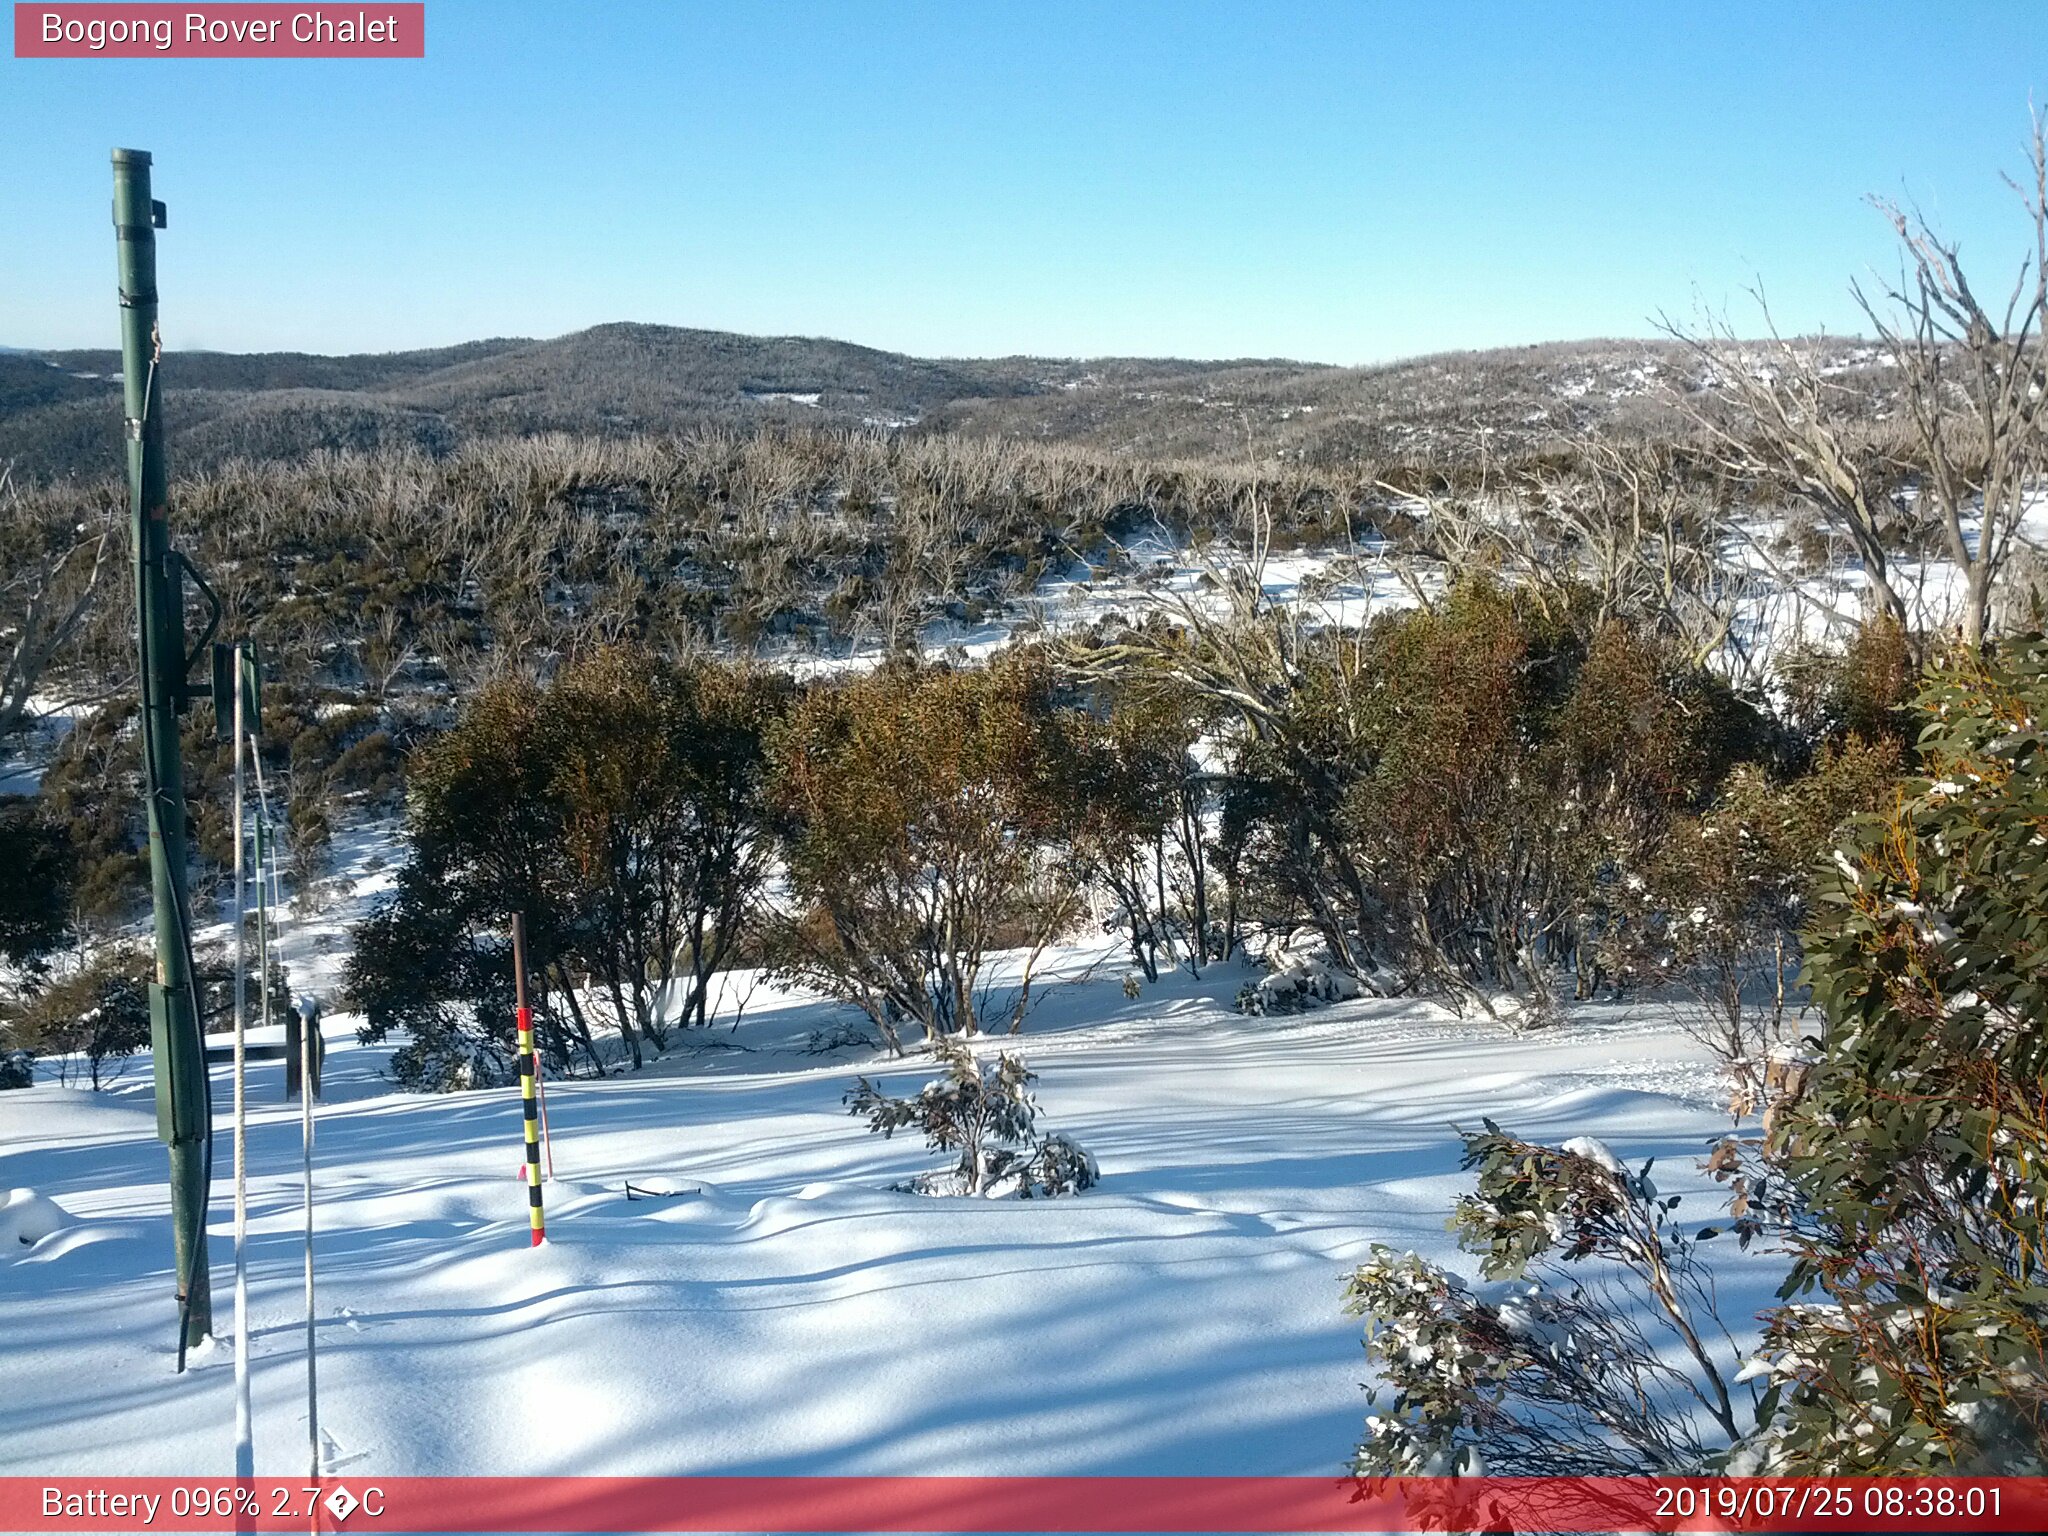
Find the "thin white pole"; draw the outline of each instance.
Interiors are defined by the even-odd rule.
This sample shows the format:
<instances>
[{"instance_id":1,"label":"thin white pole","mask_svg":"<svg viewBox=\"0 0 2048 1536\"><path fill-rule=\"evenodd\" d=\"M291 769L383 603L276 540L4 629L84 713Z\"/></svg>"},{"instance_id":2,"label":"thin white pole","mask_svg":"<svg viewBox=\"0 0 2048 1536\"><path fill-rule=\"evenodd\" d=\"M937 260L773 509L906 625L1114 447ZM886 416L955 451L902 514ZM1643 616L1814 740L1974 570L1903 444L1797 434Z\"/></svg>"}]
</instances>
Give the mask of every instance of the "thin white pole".
<instances>
[{"instance_id":1,"label":"thin white pole","mask_svg":"<svg viewBox=\"0 0 2048 1536\"><path fill-rule=\"evenodd\" d=\"M539 1049L536 1044L532 1060L542 1141L545 1152L546 1163L544 1179L549 1182L553 1180L552 1145L545 1099L544 1080Z\"/></svg>"},{"instance_id":2,"label":"thin white pole","mask_svg":"<svg viewBox=\"0 0 2048 1536\"><path fill-rule=\"evenodd\" d=\"M266 1031L271 1027L270 959L269 888L266 862L269 857L268 812L267 804L259 804L254 830L255 876L260 1023ZM252 761L258 760L256 743L252 740L248 745Z\"/></svg>"},{"instance_id":3,"label":"thin white pole","mask_svg":"<svg viewBox=\"0 0 2048 1536\"><path fill-rule=\"evenodd\" d=\"M317 1373L313 1163L315 1134L313 1081L319 1011L317 1001L308 996L295 1006L300 1018L299 1086L301 1107L302 1153L303 1272L306 1348L309 1475L317 1481L323 1471L317 1407ZM263 839L270 858L271 905L282 911L283 901L276 838ZM251 752L260 814L268 824L271 812L260 756Z\"/></svg>"},{"instance_id":4,"label":"thin white pole","mask_svg":"<svg viewBox=\"0 0 2048 1536\"><path fill-rule=\"evenodd\" d=\"M307 1007L301 1015L300 1048L300 1092L302 1112L305 1325L306 1329L307 1417L311 1476L317 1480L322 1471L317 1406L317 1365L316 1361L313 1175L314 1117L313 1105L314 1033L319 1027L319 1008Z\"/></svg>"},{"instance_id":5,"label":"thin white pole","mask_svg":"<svg viewBox=\"0 0 2048 1536\"><path fill-rule=\"evenodd\" d=\"M233 1074L234 1234L235 1460L237 1478L253 1478L253 1416L250 1379L247 1267L246 1018L245 987L245 869L243 837L246 814L242 749L244 729L241 647L236 645L233 658L234 705L232 714L234 819L235 967Z\"/></svg>"}]
</instances>

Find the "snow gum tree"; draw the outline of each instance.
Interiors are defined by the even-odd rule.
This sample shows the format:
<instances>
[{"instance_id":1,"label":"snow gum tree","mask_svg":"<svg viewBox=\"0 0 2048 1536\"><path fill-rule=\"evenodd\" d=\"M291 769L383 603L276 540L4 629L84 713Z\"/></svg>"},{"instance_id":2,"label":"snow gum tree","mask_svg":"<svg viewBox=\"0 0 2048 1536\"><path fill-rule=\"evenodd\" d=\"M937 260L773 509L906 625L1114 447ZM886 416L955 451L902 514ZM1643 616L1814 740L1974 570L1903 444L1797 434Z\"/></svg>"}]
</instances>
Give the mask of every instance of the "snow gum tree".
<instances>
[{"instance_id":1,"label":"snow gum tree","mask_svg":"<svg viewBox=\"0 0 2048 1536\"><path fill-rule=\"evenodd\" d=\"M1904 628L1910 616L1904 569L1914 533L1929 534L1961 579L1961 601L1951 619L1964 644L1980 646L1994 630L2000 589L2027 544L2020 528L2048 470L2048 416L2039 409L2048 376L2042 329L2048 318L2048 132L2038 111L2031 116L2025 177L2013 183L2026 217L2024 251L2014 280L1995 279L1980 298L1954 241L1942 237L1917 211L1874 200L1897 238L1898 275L1871 288L1851 285L1888 368L1889 377L1844 378L1808 344L1774 335L1761 350L1737 338L1724 320L1709 322L1704 336L1682 336L1704 365L1712 390L1677 397L1680 409L1700 430L1704 449L1734 476L1807 507L1852 550L1862 569L1871 610Z\"/></svg>"},{"instance_id":2,"label":"snow gum tree","mask_svg":"<svg viewBox=\"0 0 2048 1536\"><path fill-rule=\"evenodd\" d=\"M773 845L766 819L764 733L782 705L784 689L769 677L720 666L650 666L645 657L610 649L568 675L556 688L554 728L560 739L554 782L563 808L563 845L579 919L580 951L618 1019L631 1018L641 1036L661 1041L665 1017L686 1025L707 1023L709 982L733 951L766 877Z\"/></svg>"},{"instance_id":3,"label":"snow gum tree","mask_svg":"<svg viewBox=\"0 0 2048 1536\"><path fill-rule=\"evenodd\" d=\"M417 754L412 770L410 816L415 854L394 901L364 926L350 974L353 990L406 1012L415 1031L425 1022L406 996L438 1008L449 987L484 963L480 937L524 913L546 1024L597 1062L596 1032L608 1019L637 1067L675 1024L705 1023L711 978L729 959L753 915L773 850L765 803L765 732L786 698L785 684L751 671L709 662L662 660L634 650L606 649L569 666L545 688L526 679L505 680L481 692L452 731ZM485 999L445 997L450 1006L475 1010ZM388 1027L372 1009L371 1031Z\"/></svg>"},{"instance_id":4,"label":"snow gum tree","mask_svg":"<svg viewBox=\"0 0 2048 1536\"><path fill-rule=\"evenodd\" d=\"M1175 689L1111 691L1099 710L1070 713L1076 753L1075 809L1079 813L1072 840L1077 875L1104 888L1115 902L1114 918L1127 936L1131 957L1149 982L1158 980L1162 955L1173 964L1177 947L1196 970L1211 957L1210 882L1206 819L1213 783L1193 751L1206 723L1193 701Z\"/></svg>"},{"instance_id":5,"label":"snow gum tree","mask_svg":"<svg viewBox=\"0 0 2048 1536\"><path fill-rule=\"evenodd\" d=\"M1739 1465L1774 1471L1845 1473L1966 1471L2042 1475L2048 1463L2048 1029L2048 643L2036 636L1937 669L1922 697L1921 775L1904 781L1892 803L1853 824L1823 876L1809 938L1809 981L1826 1025L1813 1064L1773 1129L1762 1179L1744 1176L1743 1198L1785 1219L1796 1259L1765 1341L1772 1379L1762 1430L1744 1450Z\"/></svg>"},{"instance_id":6,"label":"snow gum tree","mask_svg":"<svg viewBox=\"0 0 2048 1536\"><path fill-rule=\"evenodd\" d=\"M1544 993L1555 966L1574 966L1581 991L1590 991L1621 908L1619 894L1678 814L1707 800L1732 761L1757 750L1754 713L1658 638L1616 621L1586 631L1546 619L1494 584L1473 580L1459 585L1434 609L1385 616L1351 636L1332 638L1297 662L1287 696L1240 738L1224 829L1245 847L1236 861L1264 888L1247 894L1281 917L1315 927L1340 965L1361 975L1377 969L1467 997L1492 984Z\"/></svg>"},{"instance_id":7,"label":"snow gum tree","mask_svg":"<svg viewBox=\"0 0 2048 1536\"><path fill-rule=\"evenodd\" d=\"M774 804L789 828L784 857L794 909L777 940L784 973L862 1008L893 1050L901 1050L899 1023L914 1022L928 1044L954 1033L973 1035L983 1024L986 956L996 948L1022 948L1027 958L1008 1024L1018 1030L1030 997L1031 961L1076 919L1081 903L1065 857L1072 810L1063 792L1071 757L1044 675L1028 662L1010 661L980 671L887 671L812 692L797 703L772 739Z\"/></svg>"}]
</instances>

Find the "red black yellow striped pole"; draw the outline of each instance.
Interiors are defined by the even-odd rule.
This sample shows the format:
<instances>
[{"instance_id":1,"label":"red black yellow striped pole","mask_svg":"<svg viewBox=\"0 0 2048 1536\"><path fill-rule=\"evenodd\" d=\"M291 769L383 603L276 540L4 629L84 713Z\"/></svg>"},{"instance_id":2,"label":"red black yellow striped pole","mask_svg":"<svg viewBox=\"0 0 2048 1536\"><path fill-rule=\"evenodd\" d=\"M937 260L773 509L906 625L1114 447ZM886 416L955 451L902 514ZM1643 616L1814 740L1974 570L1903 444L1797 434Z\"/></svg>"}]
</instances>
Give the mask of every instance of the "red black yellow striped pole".
<instances>
[{"instance_id":1,"label":"red black yellow striped pole","mask_svg":"<svg viewBox=\"0 0 2048 1536\"><path fill-rule=\"evenodd\" d=\"M523 915L515 914L512 919L513 954L519 1067L521 1090L525 1162L532 1246L539 1246L545 1238L536 1080L537 1062L531 1010L527 1002L524 923Z\"/></svg>"}]
</instances>

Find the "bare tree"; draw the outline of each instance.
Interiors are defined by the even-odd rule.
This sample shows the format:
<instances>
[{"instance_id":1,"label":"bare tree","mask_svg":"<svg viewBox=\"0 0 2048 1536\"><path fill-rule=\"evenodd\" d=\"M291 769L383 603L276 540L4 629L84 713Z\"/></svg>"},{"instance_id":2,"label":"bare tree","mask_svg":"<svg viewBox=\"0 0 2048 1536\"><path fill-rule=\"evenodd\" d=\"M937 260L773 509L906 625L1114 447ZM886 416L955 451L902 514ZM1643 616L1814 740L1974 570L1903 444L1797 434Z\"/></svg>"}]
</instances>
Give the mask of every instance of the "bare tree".
<instances>
[{"instance_id":1,"label":"bare tree","mask_svg":"<svg viewBox=\"0 0 2048 1536\"><path fill-rule=\"evenodd\" d=\"M1981 645L1989 626L1995 584L2014 554L2028 498L2048 464L2048 420L2041 411L2048 384L2040 333L2048 303L2048 142L2041 113L2032 116L2028 185L2011 182L2031 217L2033 245L2001 307L1986 309L1969 285L1956 243L1942 239L1919 213L1876 201L1904 247L1900 276L1874 297L1859 284L1853 290L1899 372L1902 402L1912 429L1921 505L1938 521L1948 556L1965 580L1966 598L1959 625L1965 643Z\"/></svg>"},{"instance_id":2,"label":"bare tree","mask_svg":"<svg viewBox=\"0 0 2048 1536\"><path fill-rule=\"evenodd\" d=\"M1724 320L1709 316L1702 334L1690 334L1667 322L1666 330L1691 347L1707 368L1703 387L1697 394L1677 393L1675 405L1700 431L1720 468L1737 480L1770 489L1812 507L1829 529L1844 538L1866 578L1869 605L1909 629L1909 610L1892 565L1903 510L1899 500L1902 468L1870 430L1867 392L1827 368L1819 348L1778 334L1761 289L1754 291L1770 336L1760 345L1741 341ZM1782 569L1761 540L1751 542L1787 583L1798 585L1795 575Z\"/></svg>"},{"instance_id":3,"label":"bare tree","mask_svg":"<svg viewBox=\"0 0 2048 1536\"><path fill-rule=\"evenodd\" d=\"M2048 462L2048 423L2041 410L2048 383L2040 337L2048 299L2048 146L2040 113L2032 115L2027 185L2013 183L2031 219L2033 243L2002 306L1981 304L1965 274L1956 242L1943 240L1919 214L1876 200L1902 245L1900 276L1874 292L1857 282L1851 290L1876 333L1901 410L1897 430L1885 431L1872 389L1826 363L1819 348L1778 335L1759 291L1770 340L1758 345L1740 342L1723 322L1710 319L1702 336L1665 326L1708 366L1707 388L1677 400L1724 469L1810 504L1848 544L1862 567L1873 607L1909 629L1914 619L1894 561L1909 523L1938 527L1945 553L1963 579L1965 598L1958 622L1963 641L1979 645L1989 629L1997 582L2018 548L2027 500Z\"/></svg>"},{"instance_id":4,"label":"bare tree","mask_svg":"<svg viewBox=\"0 0 2048 1536\"><path fill-rule=\"evenodd\" d=\"M1426 493L1411 496L1381 482L1380 490L1424 508L1429 556L1397 558L1394 569L1421 606L1433 607L1444 578L1492 571L1514 584L1548 619L1580 612L1595 630L1610 620L1630 620L1674 639L1697 666L1719 659L1738 680L1749 679L1754 664L1737 626L1745 605L1757 601L1756 583L1723 554L1724 516L1713 497L1687 473L1669 444L1595 439L1574 443L1566 459L1543 458L1510 473L1483 479L1476 494Z\"/></svg>"},{"instance_id":5,"label":"bare tree","mask_svg":"<svg viewBox=\"0 0 2048 1536\"><path fill-rule=\"evenodd\" d=\"M4 663L0 663L0 740L4 740L24 724L34 695L67 645L78 635L98 591L113 543L114 519L109 514L97 522L79 522L69 530L21 527L14 530L29 542L19 569L0 578L0 645L6 646ZM22 519L24 508L8 468L0 468L0 500L11 523Z\"/></svg>"}]
</instances>

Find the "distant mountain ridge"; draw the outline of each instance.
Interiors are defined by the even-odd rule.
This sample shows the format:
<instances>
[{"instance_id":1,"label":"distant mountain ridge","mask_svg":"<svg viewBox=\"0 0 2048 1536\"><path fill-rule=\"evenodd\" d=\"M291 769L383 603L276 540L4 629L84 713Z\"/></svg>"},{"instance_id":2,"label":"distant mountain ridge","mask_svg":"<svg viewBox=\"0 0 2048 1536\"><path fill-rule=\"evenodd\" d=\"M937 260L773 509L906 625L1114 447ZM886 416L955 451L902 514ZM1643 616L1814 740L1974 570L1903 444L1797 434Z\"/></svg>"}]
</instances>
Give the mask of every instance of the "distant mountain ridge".
<instances>
[{"instance_id":1,"label":"distant mountain ridge","mask_svg":"<svg viewBox=\"0 0 2048 1536\"><path fill-rule=\"evenodd\" d=\"M193 471L232 457L293 458L314 450L412 446L440 453L467 439L555 431L609 435L684 430L709 424L987 433L1161 455L1403 456L1459 434L1496 433L1502 446L1623 421L1665 418L1664 388L1686 370L1684 351L1670 343L1595 341L1451 354L1355 370L1272 359L923 359L843 342L618 323L546 340L499 338L419 351L341 356L289 353L170 352L164 362L173 471ZM0 351L0 462L25 479L119 472L119 355L112 350Z\"/></svg>"},{"instance_id":2,"label":"distant mountain ridge","mask_svg":"<svg viewBox=\"0 0 2048 1536\"><path fill-rule=\"evenodd\" d=\"M345 356L171 352L165 357L166 403L174 466L188 469L235 455L287 458L316 448L367 448L408 444L438 450L467 437L555 431L606 433L674 430L713 421L901 429L956 401L1031 394L1081 376L1083 365L1028 359L973 361L925 360L833 340L749 335L616 323L549 340L502 338L422 351ZM119 356L112 349L0 353L0 459L33 476L109 473L119 467ZM1116 362L1097 366L1140 376L1228 365Z\"/></svg>"}]
</instances>

